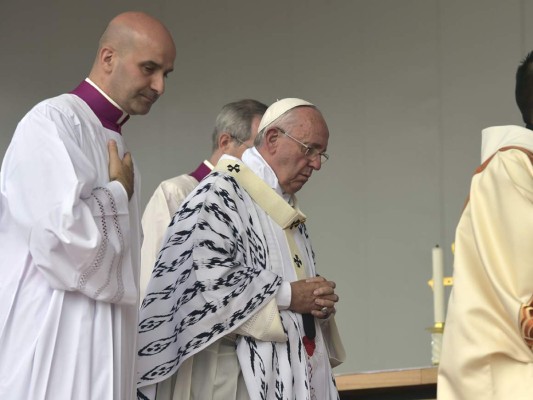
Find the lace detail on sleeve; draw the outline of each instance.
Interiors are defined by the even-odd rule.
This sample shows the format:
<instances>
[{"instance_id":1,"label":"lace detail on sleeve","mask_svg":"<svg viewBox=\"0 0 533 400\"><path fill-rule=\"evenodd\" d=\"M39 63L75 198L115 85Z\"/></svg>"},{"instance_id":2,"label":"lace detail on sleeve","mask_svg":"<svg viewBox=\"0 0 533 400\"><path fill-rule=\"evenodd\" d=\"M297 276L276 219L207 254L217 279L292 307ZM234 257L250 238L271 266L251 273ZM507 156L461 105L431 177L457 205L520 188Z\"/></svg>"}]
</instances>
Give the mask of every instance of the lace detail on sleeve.
<instances>
[{"instance_id":1,"label":"lace detail on sleeve","mask_svg":"<svg viewBox=\"0 0 533 400\"><path fill-rule=\"evenodd\" d=\"M117 287L115 295L108 301L113 302L117 302L121 300L124 294L124 285L122 275L122 263L124 247L124 240L122 231L119 222L117 209L114 197L108 189L103 187L98 187L93 190L91 195L98 205L100 212L100 216L99 220L102 239L95 258L92 264L81 275L78 284L78 289L83 292L87 290L86 288L89 280L105 265L107 266L107 276L104 284L97 289L92 297L98 299L103 291L108 288L112 280L113 273L115 270L116 285ZM119 243L119 250L118 255L109 244L109 234L116 235ZM106 215L106 204L111 209L111 216ZM106 254L111 250L112 254ZM101 196L105 196L102 200Z\"/></svg>"}]
</instances>

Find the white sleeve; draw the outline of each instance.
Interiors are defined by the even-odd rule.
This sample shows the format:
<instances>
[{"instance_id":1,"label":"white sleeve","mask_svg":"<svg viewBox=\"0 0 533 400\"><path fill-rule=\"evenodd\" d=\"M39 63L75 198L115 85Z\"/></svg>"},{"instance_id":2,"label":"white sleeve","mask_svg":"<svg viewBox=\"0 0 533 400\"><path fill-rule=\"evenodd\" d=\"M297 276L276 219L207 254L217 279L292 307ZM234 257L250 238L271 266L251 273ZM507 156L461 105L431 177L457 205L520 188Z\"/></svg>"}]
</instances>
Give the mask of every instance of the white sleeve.
<instances>
[{"instance_id":1,"label":"white sleeve","mask_svg":"<svg viewBox=\"0 0 533 400\"><path fill-rule=\"evenodd\" d=\"M130 259L129 251L130 241L128 198L126 192L120 183L99 179L94 159L108 162L107 147L82 149L71 134L80 127L73 120L54 109L42 107L29 113L19 124L4 164L4 192L14 219L29 232L29 251L34 263L54 289L77 291L97 300L120 303L134 303L137 298L135 285L123 284L132 280L130 268L124 269L124 258Z\"/></svg>"},{"instance_id":2,"label":"white sleeve","mask_svg":"<svg viewBox=\"0 0 533 400\"><path fill-rule=\"evenodd\" d=\"M290 307L292 295L291 285L289 281L283 281L278 290L276 294L276 302L279 310L286 310Z\"/></svg>"}]
</instances>

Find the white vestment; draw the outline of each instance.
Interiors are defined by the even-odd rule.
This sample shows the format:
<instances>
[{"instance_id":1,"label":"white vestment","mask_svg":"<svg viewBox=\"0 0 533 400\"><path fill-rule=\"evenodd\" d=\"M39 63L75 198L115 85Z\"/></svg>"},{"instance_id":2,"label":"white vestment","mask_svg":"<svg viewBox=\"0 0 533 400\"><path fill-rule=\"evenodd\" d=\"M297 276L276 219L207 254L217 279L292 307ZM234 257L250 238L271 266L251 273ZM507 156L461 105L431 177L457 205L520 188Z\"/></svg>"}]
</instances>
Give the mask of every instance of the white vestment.
<instances>
[{"instance_id":1,"label":"white vestment","mask_svg":"<svg viewBox=\"0 0 533 400\"><path fill-rule=\"evenodd\" d=\"M438 379L438 400L533 400L533 314L532 310L533 282L533 148L533 131L515 126L490 127L483 131L482 164L472 179L469 198L458 225L455 240L454 283L448 307Z\"/></svg>"},{"instance_id":2,"label":"white vestment","mask_svg":"<svg viewBox=\"0 0 533 400\"><path fill-rule=\"evenodd\" d=\"M329 320L316 321L316 348L312 357L307 356L302 340L304 333L301 315L288 310L278 310L275 304L276 293L283 281L293 281L297 279L284 231L272 219L228 173L214 171L188 197L170 224L141 308L139 346L139 398L153 398L158 383L163 382L164 390L157 389L157 399L171 399L166 381L175 379L176 370L179 382L181 368L215 346L222 340L235 340L236 355L242 376L229 378L238 386L227 399L241 398L239 382L244 381L248 393L243 394L252 399L310 399L329 400L338 398L325 341L329 341ZM243 153L243 162L282 197L282 192L274 173L254 148ZM294 239L309 276L315 276L314 254L304 224L296 224ZM263 337L244 335L240 328L259 314L267 320ZM279 324L279 333L268 327ZM211 386L212 382L207 378L202 385ZM286 201L294 201L290 196L284 196ZM204 368L210 370L213 366L207 363Z\"/></svg>"},{"instance_id":3,"label":"white vestment","mask_svg":"<svg viewBox=\"0 0 533 400\"><path fill-rule=\"evenodd\" d=\"M109 182L107 141L114 138L121 158L127 150L121 134L103 127L101 121L84 100L74 94L64 94L37 104L19 123L2 164L0 190L0 398L18 400L129 400L134 398L136 333L138 317L138 280L140 257L140 175L135 168L135 192L130 202L124 187L118 182ZM93 96L102 97L93 105L107 107L112 105L95 91Z\"/></svg>"},{"instance_id":4,"label":"white vestment","mask_svg":"<svg viewBox=\"0 0 533 400\"><path fill-rule=\"evenodd\" d=\"M141 251L140 296L141 301L144 297L145 291L158 254L162 246L162 242L168 226L174 214L188 194L192 192L199 182L195 177L189 174L184 174L161 182L154 192L145 209L143 214L142 221L143 239ZM212 170L212 166L207 160L202 163Z\"/></svg>"}]
</instances>

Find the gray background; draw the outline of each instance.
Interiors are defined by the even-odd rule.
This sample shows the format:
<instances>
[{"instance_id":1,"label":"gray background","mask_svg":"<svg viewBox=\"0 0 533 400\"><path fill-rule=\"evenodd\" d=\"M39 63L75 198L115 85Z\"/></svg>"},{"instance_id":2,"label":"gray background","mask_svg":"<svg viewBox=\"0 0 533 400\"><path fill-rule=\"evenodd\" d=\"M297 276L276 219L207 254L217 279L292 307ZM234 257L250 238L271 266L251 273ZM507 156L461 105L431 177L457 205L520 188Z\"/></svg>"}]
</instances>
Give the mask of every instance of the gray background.
<instances>
[{"instance_id":1,"label":"gray background","mask_svg":"<svg viewBox=\"0 0 533 400\"><path fill-rule=\"evenodd\" d=\"M210 153L210 136L216 114L224 103L249 96L270 104L278 98L299 96L316 104L327 118L331 134L329 149L331 159L300 193L300 204L307 215L321 274L339 283L338 321L348 352L348 361L336 369L336 373L426 366L431 364L430 335L425 329L432 324L432 295L426 281L431 277L431 248L438 243L445 249L446 276L452 272L451 244L472 173L479 161L481 129L491 125L522 124L514 99L514 73L519 62L533 46L532 1L502 0L251 0L53 1L2 2L0 16L0 74L2 81L0 99L0 154L2 158L18 121L39 100L71 90L89 73L99 37L111 16L126 10L144 10L162 19L173 33L177 47L175 70L167 80L167 91L147 117L133 117L123 131L143 175L142 198L145 205L159 181L191 170Z\"/></svg>"}]
</instances>

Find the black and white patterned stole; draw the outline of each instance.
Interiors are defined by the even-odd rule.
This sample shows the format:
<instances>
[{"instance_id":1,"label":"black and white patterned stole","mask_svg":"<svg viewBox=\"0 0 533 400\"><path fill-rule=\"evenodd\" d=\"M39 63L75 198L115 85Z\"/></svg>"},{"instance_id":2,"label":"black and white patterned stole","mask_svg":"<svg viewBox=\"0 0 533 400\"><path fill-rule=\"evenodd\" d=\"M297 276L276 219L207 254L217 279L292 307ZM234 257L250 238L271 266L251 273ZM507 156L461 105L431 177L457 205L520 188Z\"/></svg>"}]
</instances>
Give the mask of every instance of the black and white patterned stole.
<instances>
[{"instance_id":1,"label":"black and white patterned stole","mask_svg":"<svg viewBox=\"0 0 533 400\"><path fill-rule=\"evenodd\" d=\"M251 170L248 167L237 160L231 159L221 159L214 169L225 172L233 176L238 182L248 193L253 200L283 229L291 255L292 262L296 275L299 280L306 278L306 268L304 262L304 257L302 257L294 239L294 235L300 225L305 222L306 217L297 207L293 207L289 204ZM309 356L312 356L315 348L315 341L316 331L314 317L310 314L302 314L302 319L305 335L302 340L307 352Z\"/></svg>"}]
</instances>

